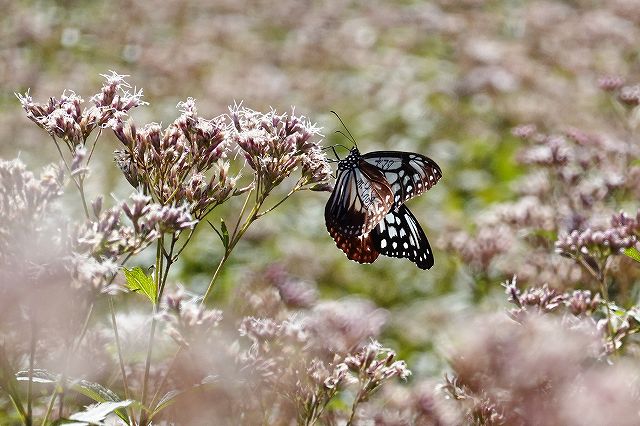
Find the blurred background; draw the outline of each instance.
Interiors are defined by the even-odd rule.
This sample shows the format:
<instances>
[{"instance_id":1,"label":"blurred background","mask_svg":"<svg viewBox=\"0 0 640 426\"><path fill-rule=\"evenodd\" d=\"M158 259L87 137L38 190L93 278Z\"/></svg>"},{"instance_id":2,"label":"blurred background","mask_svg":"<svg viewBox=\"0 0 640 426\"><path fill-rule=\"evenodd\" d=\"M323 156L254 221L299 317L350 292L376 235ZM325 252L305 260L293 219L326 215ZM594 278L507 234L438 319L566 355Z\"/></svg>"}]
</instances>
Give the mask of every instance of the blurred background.
<instances>
[{"instance_id":1,"label":"blurred background","mask_svg":"<svg viewBox=\"0 0 640 426\"><path fill-rule=\"evenodd\" d=\"M444 364L440 332L473 312L499 309L507 304L500 284L512 271L489 259L473 267L474 235L482 229L482 217L496 205L517 200L521 179L529 170L515 159L524 142L511 134L514 127L533 122L541 132L562 132L573 128L615 136L625 131L598 85L599 77L615 74L633 82L639 75L640 6L636 0L605 0L527 1L523 0L345 1L165 1L161 2L111 1L0 1L0 155L4 158L20 157L32 170L59 159L49 137L26 118L14 94L28 91L41 102L70 88L86 100L96 93L109 70L128 75L127 82L143 90L147 105L132 112L137 123L160 122L166 125L177 116L176 104L190 96L196 99L201 117L222 115L235 101L259 111L295 109L323 128L325 144L348 143L333 132L341 127L329 110L337 110L364 152L381 149L414 151L432 157L442 168L444 177L434 189L408 203L435 248L435 267L423 272L408 261L381 257L372 265L360 265L347 260L325 231L323 209L329 193L301 192L252 228L232 258L217 295L222 308L233 289L275 263L297 278L317 284L322 300L358 295L391 312L381 342L399 352L417 377L440 377ZM201 293L222 253L217 237L204 227L176 270L173 280ZM89 189L90 194L113 193L116 199L128 196L130 189L111 160L119 141L106 131L95 155Z\"/></svg>"}]
</instances>

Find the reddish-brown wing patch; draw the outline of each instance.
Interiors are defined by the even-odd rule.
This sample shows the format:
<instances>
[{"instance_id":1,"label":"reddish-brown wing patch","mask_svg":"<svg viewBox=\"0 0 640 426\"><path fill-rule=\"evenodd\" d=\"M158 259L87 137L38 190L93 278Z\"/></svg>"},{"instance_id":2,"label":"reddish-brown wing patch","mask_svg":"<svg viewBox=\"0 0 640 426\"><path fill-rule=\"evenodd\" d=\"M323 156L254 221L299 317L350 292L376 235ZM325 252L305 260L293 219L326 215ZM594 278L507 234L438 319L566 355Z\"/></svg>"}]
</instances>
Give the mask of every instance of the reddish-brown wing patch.
<instances>
[{"instance_id":1,"label":"reddish-brown wing patch","mask_svg":"<svg viewBox=\"0 0 640 426\"><path fill-rule=\"evenodd\" d=\"M341 249L347 256L351 260L361 263L373 263L379 255L379 253L375 248L369 233L365 233L358 236L347 236L341 233L333 227L328 227L328 231L336 243L337 247Z\"/></svg>"}]
</instances>

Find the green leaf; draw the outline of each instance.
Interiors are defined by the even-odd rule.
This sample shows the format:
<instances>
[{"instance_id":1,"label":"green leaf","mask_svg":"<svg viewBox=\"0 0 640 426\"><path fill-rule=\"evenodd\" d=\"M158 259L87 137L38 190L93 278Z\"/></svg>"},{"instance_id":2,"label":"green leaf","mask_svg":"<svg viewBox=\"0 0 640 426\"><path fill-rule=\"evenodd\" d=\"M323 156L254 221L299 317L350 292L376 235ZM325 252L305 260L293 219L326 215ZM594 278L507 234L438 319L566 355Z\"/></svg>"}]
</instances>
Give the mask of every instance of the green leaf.
<instances>
[{"instance_id":1,"label":"green leaf","mask_svg":"<svg viewBox=\"0 0 640 426\"><path fill-rule=\"evenodd\" d=\"M326 183L320 183L322 184L317 184L309 188L308 189L312 191L319 192L331 192L333 188L332 186Z\"/></svg>"},{"instance_id":2,"label":"green leaf","mask_svg":"<svg viewBox=\"0 0 640 426\"><path fill-rule=\"evenodd\" d=\"M153 409L149 419L153 418L157 414L165 408L171 405L176 402L176 397L184 393L184 391L173 390L168 392L161 398Z\"/></svg>"},{"instance_id":3,"label":"green leaf","mask_svg":"<svg viewBox=\"0 0 640 426\"><path fill-rule=\"evenodd\" d=\"M224 245L224 239L222 235L217 229L211 222L207 220L207 222L211 228L215 231L218 236L223 243Z\"/></svg>"},{"instance_id":4,"label":"green leaf","mask_svg":"<svg viewBox=\"0 0 640 426\"><path fill-rule=\"evenodd\" d=\"M84 380L80 380L79 382L71 384L72 389L92 399L97 402L121 402L121 400L115 392L97 383ZM120 418L128 424L128 417L126 413L123 409L123 407L119 407L114 411Z\"/></svg>"},{"instance_id":5,"label":"green leaf","mask_svg":"<svg viewBox=\"0 0 640 426\"><path fill-rule=\"evenodd\" d=\"M97 402L117 402L121 401L117 394L109 389L97 383L84 380L80 380L79 382L72 384L72 388L78 392L92 399Z\"/></svg>"},{"instance_id":6,"label":"green leaf","mask_svg":"<svg viewBox=\"0 0 640 426\"><path fill-rule=\"evenodd\" d=\"M223 219L221 217L221 231L218 231L218 230L211 222L207 221L210 226L216 233L220 239L226 251L227 249L228 251L229 241L229 235L228 230L225 223Z\"/></svg>"},{"instance_id":7,"label":"green leaf","mask_svg":"<svg viewBox=\"0 0 640 426\"><path fill-rule=\"evenodd\" d=\"M634 246L635 247L631 247L624 250L624 254L637 262L640 262L640 251Z\"/></svg>"},{"instance_id":8,"label":"green leaf","mask_svg":"<svg viewBox=\"0 0 640 426\"><path fill-rule=\"evenodd\" d=\"M107 415L119 409L125 408L134 402L130 400L124 400L126 401L112 402L103 402L86 407L84 411L73 414L69 417L70 420L89 423L87 424L101 425L103 420L107 417Z\"/></svg>"},{"instance_id":9,"label":"green leaf","mask_svg":"<svg viewBox=\"0 0 640 426\"><path fill-rule=\"evenodd\" d=\"M99 403L110 402L118 403L122 401L115 392L97 383L84 380L75 381L71 379L66 379L66 386L75 391ZM57 384L59 380L59 376L44 369L33 369L33 382L44 384ZM120 418L128 424L128 417L126 413L121 407L116 407L115 412ZM24 370L17 372L16 377L17 381L28 381L28 371Z\"/></svg>"},{"instance_id":10,"label":"green leaf","mask_svg":"<svg viewBox=\"0 0 640 426\"><path fill-rule=\"evenodd\" d=\"M57 382L58 378L51 373L46 370L42 369L33 369L32 376L32 383L40 383L49 384ZM22 370L16 373L16 379L19 381L29 381L29 370Z\"/></svg>"},{"instance_id":11,"label":"green leaf","mask_svg":"<svg viewBox=\"0 0 640 426\"><path fill-rule=\"evenodd\" d=\"M0 345L0 388L4 390L9 396L16 409L19 413L23 420L26 418L27 414L21 399L17 381L13 371L14 371L6 354L4 345Z\"/></svg>"},{"instance_id":12,"label":"green leaf","mask_svg":"<svg viewBox=\"0 0 640 426\"><path fill-rule=\"evenodd\" d=\"M225 250L227 250L229 246L229 233L226 225L223 219L221 217L221 228L223 247L224 245Z\"/></svg>"},{"instance_id":13,"label":"green leaf","mask_svg":"<svg viewBox=\"0 0 640 426\"><path fill-rule=\"evenodd\" d=\"M152 278L146 275L140 266L132 269L123 268L127 283L129 289L135 292L141 292L155 305L157 302L157 288Z\"/></svg>"}]
</instances>

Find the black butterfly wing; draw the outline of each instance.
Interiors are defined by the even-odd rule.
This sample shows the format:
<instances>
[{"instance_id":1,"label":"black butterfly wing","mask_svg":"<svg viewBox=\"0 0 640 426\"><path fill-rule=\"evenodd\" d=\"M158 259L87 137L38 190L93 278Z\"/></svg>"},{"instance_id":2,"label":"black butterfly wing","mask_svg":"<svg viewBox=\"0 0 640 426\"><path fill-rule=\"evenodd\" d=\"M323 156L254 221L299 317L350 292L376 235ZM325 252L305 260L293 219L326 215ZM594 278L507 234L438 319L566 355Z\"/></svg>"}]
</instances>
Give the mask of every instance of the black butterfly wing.
<instances>
[{"instance_id":1,"label":"black butterfly wing","mask_svg":"<svg viewBox=\"0 0 640 426\"><path fill-rule=\"evenodd\" d=\"M406 206L403 204L398 206L394 206L391 210L371 233L371 240L376 251L383 255L392 257L405 258L409 259L422 269L430 269L434 264L434 260L432 251L429 243L427 237L414 216Z\"/></svg>"},{"instance_id":2,"label":"black butterfly wing","mask_svg":"<svg viewBox=\"0 0 640 426\"><path fill-rule=\"evenodd\" d=\"M375 261L379 255L378 251L375 248L370 233L366 233L358 236L346 236L335 230L335 228L328 228L330 234L335 241L338 248L340 248L347 256L351 260L361 263L371 263Z\"/></svg>"},{"instance_id":3,"label":"black butterfly wing","mask_svg":"<svg viewBox=\"0 0 640 426\"><path fill-rule=\"evenodd\" d=\"M440 168L434 161L427 157L416 153L395 151L375 151L362 155L362 160L380 170L383 174L394 194L394 203L398 205L428 190L435 185L442 176L442 172Z\"/></svg>"},{"instance_id":4,"label":"black butterfly wing","mask_svg":"<svg viewBox=\"0 0 640 426\"><path fill-rule=\"evenodd\" d=\"M378 224L391 208L393 204L393 194L382 172L362 160L361 167L339 170L334 188L325 208L325 222L330 234L333 230L347 237L352 237L362 235L369 232Z\"/></svg>"}]
</instances>

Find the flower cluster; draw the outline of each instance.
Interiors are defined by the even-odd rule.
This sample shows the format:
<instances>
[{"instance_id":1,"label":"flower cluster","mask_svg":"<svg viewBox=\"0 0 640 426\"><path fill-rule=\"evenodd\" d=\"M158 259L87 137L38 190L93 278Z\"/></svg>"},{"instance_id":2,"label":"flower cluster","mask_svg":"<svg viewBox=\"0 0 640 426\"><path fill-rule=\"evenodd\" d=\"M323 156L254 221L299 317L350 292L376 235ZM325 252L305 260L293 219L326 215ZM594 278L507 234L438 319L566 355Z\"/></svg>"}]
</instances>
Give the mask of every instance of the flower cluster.
<instances>
[{"instance_id":1,"label":"flower cluster","mask_svg":"<svg viewBox=\"0 0 640 426\"><path fill-rule=\"evenodd\" d=\"M523 292L517 287L516 277L503 283L506 293L508 297L508 301L517 306L509 311L509 316L517 321L522 321L524 317L532 313L541 314L556 312L562 308L566 311L570 312L573 316L587 316L596 312L601 305L601 299L599 294L592 295L591 290L575 290L563 293L544 284L540 287L533 287L529 288Z\"/></svg>"},{"instance_id":2,"label":"flower cluster","mask_svg":"<svg viewBox=\"0 0 640 426\"><path fill-rule=\"evenodd\" d=\"M611 254L617 254L628 248L633 247L637 241L636 235L629 233L628 227L614 227L602 230L595 230L588 228L582 231L574 230L570 233L560 238L556 243L556 251L561 254L569 256L576 256L597 253L601 255L597 257L605 257Z\"/></svg>"},{"instance_id":3,"label":"flower cluster","mask_svg":"<svg viewBox=\"0 0 640 426\"><path fill-rule=\"evenodd\" d=\"M509 302L513 303L516 307L508 311L508 316L522 325L528 321L535 321L544 314L557 313L549 318L557 318L561 325L573 329L580 328L600 341L600 356L604 358L609 355L620 352L623 346L635 345L634 340L629 337L640 332L640 313L637 307L626 309L602 298L600 294L594 294L589 290L575 290L562 293L545 285L539 287L535 287L522 291L518 289L515 277L504 284Z\"/></svg>"},{"instance_id":4,"label":"flower cluster","mask_svg":"<svg viewBox=\"0 0 640 426\"><path fill-rule=\"evenodd\" d=\"M255 389L261 389L266 385L270 394L276 393L296 402L299 420L315 421L319 418L325 407L338 392L344 390L357 383L355 400L350 417L355 418L358 403L368 400L385 383L393 378L405 379L411 374L404 361L396 359L395 353L374 341L344 354L322 352L320 339L308 327L304 321L289 320L281 321L251 317L247 317L241 322L240 335L249 338L252 343L250 347L237 355L242 371L252 371L251 380L260 379Z\"/></svg>"},{"instance_id":5,"label":"flower cluster","mask_svg":"<svg viewBox=\"0 0 640 426\"><path fill-rule=\"evenodd\" d=\"M167 325L167 332L177 344L189 346L195 344L202 344L209 341L211 330L219 325L223 318L222 311L216 309L210 310L205 308L198 303L196 296L189 293L180 286L175 292L165 295L163 305L162 318Z\"/></svg>"},{"instance_id":6,"label":"flower cluster","mask_svg":"<svg viewBox=\"0 0 640 426\"><path fill-rule=\"evenodd\" d=\"M195 225L186 206L179 207L163 206L152 202L151 198L138 193L132 195L129 202L122 202L119 207L115 207L103 212L101 210L101 200L93 203L96 220L89 220L76 230L74 250L79 253L86 253L97 260L108 259L116 259L124 255L137 253L154 241L164 232L177 232L191 228ZM123 212L132 225L128 227L122 220Z\"/></svg>"},{"instance_id":7,"label":"flower cluster","mask_svg":"<svg viewBox=\"0 0 640 426\"><path fill-rule=\"evenodd\" d=\"M520 313L524 311L529 311L534 309L541 313L546 313L554 311L566 301L566 295L561 293L554 289L550 288L545 284L541 287L530 288L523 293L518 289L515 276L512 280L508 281L504 284L509 302L515 304L518 308L511 311L510 314L513 318L517 318Z\"/></svg>"},{"instance_id":8,"label":"flower cluster","mask_svg":"<svg viewBox=\"0 0 640 426\"><path fill-rule=\"evenodd\" d=\"M601 90L608 92L612 92L616 91L621 88L624 84L624 80L621 76L611 75L601 76L598 80L598 85Z\"/></svg>"},{"instance_id":9,"label":"flower cluster","mask_svg":"<svg viewBox=\"0 0 640 426\"><path fill-rule=\"evenodd\" d=\"M440 243L460 255L474 273L493 282L517 274L522 281L546 282L553 288L566 288L585 280L586 273L599 280L607 258L635 245L637 238L636 229L623 218L607 226L602 222L621 193L635 193L639 174L631 159L640 153L637 148L624 139L589 133L570 126L561 134L547 134L539 130L537 126L530 124L516 127L512 133L523 141L523 146L516 158L527 172L514 184L516 200L495 205L477 217L470 230L456 229L452 238L442 239ZM580 262L568 262L557 257L557 253L571 257ZM613 88L618 83L611 81L601 81L601 85ZM525 262L514 262L523 257ZM582 273L579 268L586 266Z\"/></svg>"},{"instance_id":10,"label":"flower cluster","mask_svg":"<svg viewBox=\"0 0 640 426\"><path fill-rule=\"evenodd\" d=\"M348 368L356 373L362 385L362 393L371 393L377 389L383 382L391 378L396 377L405 380L412 373L408 369L405 362L401 360L396 360L396 354L391 349L385 348L377 341L372 341L354 355L347 356L344 361Z\"/></svg>"},{"instance_id":11,"label":"flower cluster","mask_svg":"<svg viewBox=\"0 0 640 426\"><path fill-rule=\"evenodd\" d=\"M124 77L112 71L110 75L102 75L106 80L100 92L90 98L94 105L89 107L83 107L84 100L72 91L65 91L58 100L52 96L47 103L38 103L33 100L29 93L16 95L20 101L27 117L54 137L64 140L72 153L77 145L83 145L93 130L97 128L110 127L127 115L131 109L144 104L142 100L142 90L129 92L130 86L125 82Z\"/></svg>"},{"instance_id":12,"label":"flower cluster","mask_svg":"<svg viewBox=\"0 0 640 426\"><path fill-rule=\"evenodd\" d=\"M635 247L639 235L638 217L632 218L622 212L618 215L613 215L608 228L600 229L587 227L581 230L575 229L559 238L555 243L556 252L564 256L572 258L580 262L593 275L600 280L608 266L607 262L610 256L614 256L622 253L626 250Z\"/></svg>"},{"instance_id":13,"label":"flower cluster","mask_svg":"<svg viewBox=\"0 0 640 426\"><path fill-rule=\"evenodd\" d=\"M303 170L297 186L318 185L323 189L332 172L325 157L315 139L320 134L318 129L303 116L296 116L293 110L290 114L277 114L275 110L265 114L237 105L230 109L231 118L233 122L232 137L242 151L247 162L256 174L261 187L261 193L265 196L298 168Z\"/></svg>"},{"instance_id":14,"label":"flower cluster","mask_svg":"<svg viewBox=\"0 0 640 426\"><path fill-rule=\"evenodd\" d=\"M177 202L186 202L190 204L191 214L197 218L202 218L213 208L235 194L236 179L228 175L228 164L223 161L230 145L226 139L227 127L223 117L207 120L198 116L195 100L190 99L177 105L182 114L164 130L156 123L148 124L139 130L132 121L118 121L113 127L115 134L124 145L124 149L115 151L116 163L132 186L141 187L152 195L160 203L164 205Z\"/></svg>"},{"instance_id":15,"label":"flower cluster","mask_svg":"<svg viewBox=\"0 0 640 426\"><path fill-rule=\"evenodd\" d=\"M568 424L567 418L577 415L575 407L591 397L584 379L616 367L611 367L600 361L601 347L600 337L593 322L588 319L576 319L570 324L552 316L533 315L521 323L511 321L502 316L481 319L477 326L469 327L462 331L463 337L456 346L450 356L454 377L447 380L442 389L457 403L465 418L461 423L470 424ZM493 327L481 327L489 321ZM610 380L603 376L603 386Z\"/></svg>"},{"instance_id":16,"label":"flower cluster","mask_svg":"<svg viewBox=\"0 0 640 426\"><path fill-rule=\"evenodd\" d=\"M618 99L621 103L630 107L635 107L640 105L640 85L633 85L631 86L623 86L619 88Z\"/></svg>"},{"instance_id":17,"label":"flower cluster","mask_svg":"<svg viewBox=\"0 0 640 426\"><path fill-rule=\"evenodd\" d=\"M74 287L82 290L95 291L103 293L114 294L123 290L120 286L112 284L114 278L119 271L120 267L113 259L109 258L99 260L87 253L72 253L70 268L73 280Z\"/></svg>"},{"instance_id":18,"label":"flower cluster","mask_svg":"<svg viewBox=\"0 0 640 426\"><path fill-rule=\"evenodd\" d=\"M506 424L504 415L499 411L500 407L495 403L482 391L474 392L466 384L461 384L457 377L450 377L445 373L444 382L437 387L449 398L465 405L465 420L478 425L501 425Z\"/></svg>"},{"instance_id":19,"label":"flower cluster","mask_svg":"<svg viewBox=\"0 0 640 426\"><path fill-rule=\"evenodd\" d=\"M45 216L50 209L50 203L62 195L63 179L63 170L56 166L50 166L44 169L39 179L35 177L33 173L27 170L25 166L19 159L10 161L0 160L0 218L0 261L6 262L12 251L10 246L21 247L21 243L14 239L20 236L15 231L20 230L29 230L36 231L42 227Z\"/></svg>"}]
</instances>

